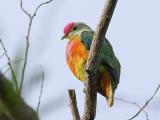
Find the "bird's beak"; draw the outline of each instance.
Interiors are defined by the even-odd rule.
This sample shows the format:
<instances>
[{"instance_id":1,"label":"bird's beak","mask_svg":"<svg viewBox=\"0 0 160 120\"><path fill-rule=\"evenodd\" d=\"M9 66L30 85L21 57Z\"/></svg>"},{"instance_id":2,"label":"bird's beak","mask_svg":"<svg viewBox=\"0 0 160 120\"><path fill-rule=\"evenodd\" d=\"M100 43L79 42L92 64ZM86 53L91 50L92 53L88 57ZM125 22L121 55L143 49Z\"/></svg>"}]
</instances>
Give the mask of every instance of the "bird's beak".
<instances>
[{"instance_id":1,"label":"bird's beak","mask_svg":"<svg viewBox=\"0 0 160 120\"><path fill-rule=\"evenodd\" d=\"M68 34L67 34L63 35L64 36L60 39L62 40L68 37Z\"/></svg>"}]
</instances>

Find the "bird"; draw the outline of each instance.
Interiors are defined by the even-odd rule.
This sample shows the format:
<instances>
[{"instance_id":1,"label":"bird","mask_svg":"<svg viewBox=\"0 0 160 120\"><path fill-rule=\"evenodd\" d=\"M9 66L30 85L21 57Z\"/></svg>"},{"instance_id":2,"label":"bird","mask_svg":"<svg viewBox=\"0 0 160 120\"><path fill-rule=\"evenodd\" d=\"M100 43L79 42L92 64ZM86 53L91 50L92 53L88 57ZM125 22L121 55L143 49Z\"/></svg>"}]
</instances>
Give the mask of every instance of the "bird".
<instances>
[{"instance_id":1,"label":"bird","mask_svg":"<svg viewBox=\"0 0 160 120\"><path fill-rule=\"evenodd\" d=\"M70 23L66 24L63 31L64 33L63 37L60 39L68 39L68 41L66 49L66 61L70 69L74 75L77 79L83 82L86 80L85 67L89 54L92 41L94 35L94 31L86 24L82 22L68 22ZM114 97L115 91L119 83L121 68L121 67L120 63L113 50L112 46L106 37L103 41L102 46L100 49L100 52L98 57L99 61L98 68L98 73L97 92L99 93L106 98L109 107L112 107L114 102Z\"/></svg>"}]
</instances>

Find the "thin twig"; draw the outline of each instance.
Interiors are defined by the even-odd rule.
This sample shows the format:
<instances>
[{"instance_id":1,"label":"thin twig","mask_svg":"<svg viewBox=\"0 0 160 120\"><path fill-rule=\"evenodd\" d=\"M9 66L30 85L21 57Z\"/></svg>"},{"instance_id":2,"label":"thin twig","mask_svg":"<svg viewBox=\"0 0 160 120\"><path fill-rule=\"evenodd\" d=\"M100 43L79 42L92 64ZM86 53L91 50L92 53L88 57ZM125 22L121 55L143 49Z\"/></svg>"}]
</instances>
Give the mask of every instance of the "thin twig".
<instances>
[{"instance_id":1,"label":"thin twig","mask_svg":"<svg viewBox=\"0 0 160 120\"><path fill-rule=\"evenodd\" d=\"M30 32L32 24L33 19L30 13L26 11L23 7L23 0L21 0L20 5L22 11L29 17L29 21L27 33L26 38L26 46L25 50L24 63L22 68L22 72L20 84L19 93L21 93L23 83L24 79L24 78L26 67L27 62L28 58L29 44Z\"/></svg>"},{"instance_id":2,"label":"thin twig","mask_svg":"<svg viewBox=\"0 0 160 120\"><path fill-rule=\"evenodd\" d=\"M99 23L97 26L93 39L93 40L90 51L86 66L86 73L87 78L85 81L85 105L84 112L82 118L82 120L94 120L94 119L96 115L96 111L97 97L97 70L98 62L98 57L102 43L105 38L105 35L108 29L109 25L110 22L116 5L117 4L117 0L106 0L105 3Z\"/></svg>"},{"instance_id":3,"label":"thin twig","mask_svg":"<svg viewBox=\"0 0 160 120\"><path fill-rule=\"evenodd\" d=\"M131 120L138 116L147 106L153 99L154 97L157 93L160 88L160 84L159 84L152 96L148 99L138 112L132 117L127 120Z\"/></svg>"},{"instance_id":4,"label":"thin twig","mask_svg":"<svg viewBox=\"0 0 160 120\"><path fill-rule=\"evenodd\" d=\"M116 97L115 99L122 102L133 105L139 108L140 109L142 109L142 107L138 104L135 102L130 101L126 100L125 100L121 98ZM144 110L142 110L146 117L146 120L149 120L148 113Z\"/></svg>"},{"instance_id":5,"label":"thin twig","mask_svg":"<svg viewBox=\"0 0 160 120\"><path fill-rule=\"evenodd\" d=\"M42 73L42 82L41 86L40 91L39 99L37 107L37 114L39 114L39 110L41 102L41 100L43 89L45 76L44 70L42 66L40 66Z\"/></svg>"},{"instance_id":6,"label":"thin twig","mask_svg":"<svg viewBox=\"0 0 160 120\"><path fill-rule=\"evenodd\" d=\"M23 0L21 0L20 3L21 10L30 18L31 18L31 15L28 11L24 9L23 4Z\"/></svg>"},{"instance_id":7,"label":"thin twig","mask_svg":"<svg viewBox=\"0 0 160 120\"><path fill-rule=\"evenodd\" d=\"M42 6L46 4L48 4L54 0L50 0L46 2L42 3L39 5L38 6L34 12L32 16L28 11L23 8L23 0L21 0L20 3L21 10L29 17L29 21L27 33L26 37L26 41L25 54L24 63L22 69L21 81L20 84L19 92L20 94L22 89L25 73L26 68L28 57L29 47L30 35L31 31L30 33L32 25L34 17L35 17L37 12L40 8Z\"/></svg>"},{"instance_id":8,"label":"thin twig","mask_svg":"<svg viewBox=\"0 0 160 120\"><path fill-rule=\"evenodd\" d=\"M33 15L34 16L36 16L37 12L39 8L46 4L48 4L54 0L50 0L46 2L44 2L39 5L38 6L35 11Z\"/></svg>"},{"instance_id":9,"label":"thin twig","mask_svg":"<svg viewBox=\"0 0 160 120\"><path fill-rule=\"evenodd\" d=\"M23 59L14 59L16 60L12 60L11 63L13 65L14 65L21 62ZM9 68L5 69L7 70L4 70L3 75L4 73L4 75L8 72ZM5 64L2 68L4 69L5 65L6 66Z\"/></svg>"},{"instance_id":10,"label":"thin twig","mask_svg":"<svg viewBox=\"0 0 160 120\"><path fill-rule=\"evenodd\" d=\"M5 55L5 51L0 57L0 59Z\"/></svg>"},{"instance_id":11,"label":"thin twig","mask_svg":"<svg viewBox=\"0 0 160 120\"><path fill-rule=\"evenodd\" d=\"M80 120L80 117L77 105L77 103L75 91L74 89L70 89L68 90L69 96L69 104L70 106L73 119L74 120Z\"/></svg>"},{"instance_id":12,"label":"thin twig","mask_svg":"<svg viewBox=\"0 0 160 120\"><path fill-rule=\"evenodd\" d=\"M19 92L20 94L21 92L24 79L25 72L28 58L29 44L30 32L32 24L32 20L34 19L30 19L29 26L28 25L28 30L26 38L26 45L25 52L24 63L22 69L22 73L20 85Z\"/></svg>"},{"instance_id":13,"label":"thin twig","mask_svg":"<svg viewBox=\"0 0 160 120\"><path fill-rule=\"evenodd\" d=\"M10 61L12 65L18 62L21 62L22 60L20 57L18 60L17 56L15 59L11 60ZM4 65L0 68L2 70L6 68L8 64L8 63Z\"/></svg>"},{"instance_id":14,"label":"thin twig","mask_svg":"<svg viewBox=\"0 0 160 120\"><path fill-rule=\"evenodd\" d=\"M18 93L18 85L16 75L13 69L10 58L4 45L1 39L0 38L0 42L4 51L6 57L8 61L8 65L11 71L12 77L13 80L15 84L16 90Z\"/></svg>"}]
</instances>

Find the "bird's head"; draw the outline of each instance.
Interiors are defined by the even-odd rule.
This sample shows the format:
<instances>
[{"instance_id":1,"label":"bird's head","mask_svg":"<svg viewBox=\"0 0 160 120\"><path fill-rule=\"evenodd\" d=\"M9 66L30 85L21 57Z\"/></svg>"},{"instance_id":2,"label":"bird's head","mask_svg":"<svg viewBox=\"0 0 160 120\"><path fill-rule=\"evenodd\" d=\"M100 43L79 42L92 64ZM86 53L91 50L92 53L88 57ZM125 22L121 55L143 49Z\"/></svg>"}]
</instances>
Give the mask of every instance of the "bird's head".
<instances>
[{"instance_id":1,"label":"bird's head","mask_svg":"<svg viewBox=\"0 0 160 120\"><path fill-rule=\"evenodd\" d=\"M67 39L71 39L75 37L76 37L76 36L81 34L81 32L86 31L91 31L92 30L89 26L84 23L80 22L71 22L67 24L64 28L63 33L64 31L64 36L62 37L62 41L65 37Z\"/></svg>"}]
</instances>

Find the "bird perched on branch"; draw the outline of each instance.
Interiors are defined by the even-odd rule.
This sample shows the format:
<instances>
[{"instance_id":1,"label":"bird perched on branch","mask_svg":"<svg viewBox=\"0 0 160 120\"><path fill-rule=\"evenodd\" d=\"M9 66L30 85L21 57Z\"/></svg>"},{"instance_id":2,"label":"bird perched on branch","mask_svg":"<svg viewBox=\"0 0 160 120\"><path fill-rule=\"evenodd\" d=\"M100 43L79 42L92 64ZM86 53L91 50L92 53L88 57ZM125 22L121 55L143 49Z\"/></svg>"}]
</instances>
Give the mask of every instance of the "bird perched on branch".
<instances>
[{"instance_id":1,"label":"bird perched on branch","mask_svg":"<svg viewBox=\"0 0 160 120\"><path fill-rule=\"evenodd\" d=\"M89 26L84 23L80 22L69 22L64 28L64 36L61 38L64 39L64 38L69 39L69 41L66 50L66 60L68 65L72 72L76 77L78 79L83 82L85 81L85 64L86 64L90 49L94 33L94 32ZM115 55L111 45L107 39L104 39L103 42L102 46L100 49L99 57L100 63L98 66L98 72L99 76L98 83L97 82L98 89L97 91L107 99L108 105L111 107L113 105L114 99L114 94L117 87L119 83L120 75L120 64L118 60Z\"/></svg>"}]
</instances>

